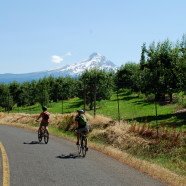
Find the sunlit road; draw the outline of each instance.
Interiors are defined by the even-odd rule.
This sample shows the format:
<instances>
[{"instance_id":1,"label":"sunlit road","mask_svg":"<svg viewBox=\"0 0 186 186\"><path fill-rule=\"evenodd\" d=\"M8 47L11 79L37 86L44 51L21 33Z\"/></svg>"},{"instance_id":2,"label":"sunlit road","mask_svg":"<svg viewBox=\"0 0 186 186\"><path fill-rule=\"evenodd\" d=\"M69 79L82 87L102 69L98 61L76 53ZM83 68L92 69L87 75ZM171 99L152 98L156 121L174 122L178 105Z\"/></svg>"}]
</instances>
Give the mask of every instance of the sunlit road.
<instances>
[{"instance_id":1,"label":"sunlit road","mask_svg":"<svg viewBox=\"0 0 186 186\"><path fill-rule=\"evenodd\" d=\"M110 186L118 186L122 185L131 186L129 185L138 186L159 186L163 184L158 181L127 166L120 163L115 160L104 155L96 151L89 149L87 156L84 158L77 157L76 147L74 143L54 137L50 137L49 143L46 145L37 143L37 134L34 132L7 126L0 126L0 139L6 150L8 156L10 169L10 186L64 186L62 185L70 186Z\"/></svg>"}]
</instances>

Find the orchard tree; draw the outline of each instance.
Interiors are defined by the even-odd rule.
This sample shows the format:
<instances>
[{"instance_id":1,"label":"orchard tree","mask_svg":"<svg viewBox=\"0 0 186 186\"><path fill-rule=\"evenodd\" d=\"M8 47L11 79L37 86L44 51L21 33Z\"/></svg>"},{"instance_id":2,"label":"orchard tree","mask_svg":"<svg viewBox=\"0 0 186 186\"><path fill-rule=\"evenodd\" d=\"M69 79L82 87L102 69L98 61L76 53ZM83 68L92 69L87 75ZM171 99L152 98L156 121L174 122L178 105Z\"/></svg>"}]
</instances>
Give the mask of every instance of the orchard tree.
<instances>
[{"instance_id":1,"label":"orchard tree","mask_svg":"<svg viewBox=\"0 0 186 186\"><path fill-rule=\"evenodd\" d=\"M15 81L13 83L12 81L9 85L9 89L11 97L12 96L14 104L17 104L18 100L19 102L20 93L19 95L20 89L20 83L19 83Z\"/></svg>"},{"instance_id":2,"label":"orchard tree","mask_svg":"<svg viewBox=\"0 0 186 186\"><path fill-rule=\"evenodd\" d=\"M40 106L48 106L49 102L49 85L47 79L48 78L42 78L44 79L40 79L37 84L36 87L37 99L36 97L37 101L38 102L42 105Z\"/></svg>"},{"instance_id":3,"label":"orchard tree","mask_svg":"<svg viewBox=\"0 0 186 186\"><path fill-rule=\"evenodd\" d=\"M133 91L138 92L140 89L140 81L139 77L140 71L139 64L131 63L130 62L120 67L116 73L115 82L117 89L121 89L124 88L129 89Z\"/></svg>"},{"instance_id":4,"label":"orchard tree","mask_svg":"<svg viewBox=\"0 0 186 186\"><path fill-rule=\"evenodd\" d=\"M145 62L142 63L144 64L140 64L141 74L140 72L141 88L142 92L147 93L145 94L153 93L155 94L156 100L160 101L160 100L164 101L165 99L165 94L168 94L170 98L170 101L172 101L172 94L178 90L177 66L179 61L179 49L173 46L173 44L168 40L165 41L161 43L159 42L156 46L154 42L153 42L146 51L147 58Z\"/></svg>"},{"instance_id":5,"label":"orchard tree","mask_svg":"<svg viewBox=\"0 0 186 186\"><path fill-rule=\"evenodd\" d=\"M87 70L81 75L79 81L80 79L79 90L79 94L78 94L80 98L84 99L85 102L86 100L86 104L89 105L90 110L92 110L95 106L94 104L96 100L98 101L106 99L110 99L111 94L113 87L113 74L109 72L107 72L103 70L95 69L90 69L92 70Z\"/></svg>"},{"instance_id":6,"label":"orchard tree","mask_svg":"<svg viewBox=\"0 0 186 186\"><path fill-rule=\"evenodd\" d=\"M13 98L10 93L8 85L4 84L0 84L0 106L6 110L4 111L8 111L12 110L13 106Z\"/></svg>"}]
</instances>

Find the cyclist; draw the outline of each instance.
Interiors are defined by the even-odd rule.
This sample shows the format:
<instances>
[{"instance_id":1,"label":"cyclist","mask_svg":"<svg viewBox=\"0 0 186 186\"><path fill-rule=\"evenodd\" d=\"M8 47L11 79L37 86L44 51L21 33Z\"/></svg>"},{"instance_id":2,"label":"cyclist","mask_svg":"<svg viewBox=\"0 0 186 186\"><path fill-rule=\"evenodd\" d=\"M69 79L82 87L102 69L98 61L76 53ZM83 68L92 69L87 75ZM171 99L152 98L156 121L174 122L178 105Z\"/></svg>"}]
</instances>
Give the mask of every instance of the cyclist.
<instances>
[{"instance_id":1,"label":"cyclist","mask_svg":"<svg viewBox=\"0 0 186 186\"><path fill-rule=\"evenodd\" d=\"M87 120L87 118L86 118L84 110L77 110L77 114L75 118L76 125L77 129L76 131L77 135L77 140L76 145L79 145L80 133L82 133L82 132L87 134L89 131ZM88 148L87 149L88 151Z\"/></svg>"},{"instance_id":2,"label":"cyclist","mask_svg":"<svg viewBox=\"0 0 186 186\"><path fill-rule=\"evenodd\" d=\"M41 118L42 118L40 124L40 126L38 130L39 132L41 130L42 126L44 126L46 130L47 129L48 131L48 127L47 127L49 123L49 118L50 114L47 110L47 107L46 106L42 106L42 111L36 120L37 121Z\"/></svg>"}]
</instances>

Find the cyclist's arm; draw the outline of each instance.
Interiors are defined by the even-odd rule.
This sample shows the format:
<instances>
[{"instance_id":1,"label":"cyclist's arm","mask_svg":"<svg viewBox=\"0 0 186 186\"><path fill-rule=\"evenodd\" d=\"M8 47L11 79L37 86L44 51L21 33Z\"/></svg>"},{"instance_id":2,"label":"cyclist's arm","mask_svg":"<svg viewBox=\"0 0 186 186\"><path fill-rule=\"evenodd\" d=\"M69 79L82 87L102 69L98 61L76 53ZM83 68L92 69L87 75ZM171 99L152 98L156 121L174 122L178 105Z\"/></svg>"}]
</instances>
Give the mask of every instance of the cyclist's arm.
<instances>
[{"instance_id":1,"label":"cyclist's arm","mask_svg":"<svg viewBox=\"0 0 186 186\"><path fill-rule=\"evenodd\" d=\"M36 121L37 121L42 117L42 113L37 117Z\"/></svg>"},{"instance_id":2,"label":"cyclist's arm","mask_svg":"<svg viewBox=\"0 0 186 186\"><path fill-rule=\"evenodd\" d=\"M74 122L75 128L78 128L78 121L77 117L75 117L75 121Z\"/></svg>"}]
</instances>

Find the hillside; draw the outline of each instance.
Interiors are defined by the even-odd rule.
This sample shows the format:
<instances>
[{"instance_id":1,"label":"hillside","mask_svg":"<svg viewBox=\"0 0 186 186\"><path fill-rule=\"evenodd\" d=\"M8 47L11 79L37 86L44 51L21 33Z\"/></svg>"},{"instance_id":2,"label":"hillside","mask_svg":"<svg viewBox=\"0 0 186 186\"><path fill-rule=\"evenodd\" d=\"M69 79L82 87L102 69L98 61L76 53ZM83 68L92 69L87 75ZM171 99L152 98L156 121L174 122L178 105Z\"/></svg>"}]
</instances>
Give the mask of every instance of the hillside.
<instances>
[{"instance_id":1,"label":"hillside","mask_svg":"<svg viewBox=\"0 0 186 186\"><path fill-rule=\"evenodd\" d=\"M26 81L37 80L42 78L51 76L55 77L59 77L60 76L64 77L68 76L75 77L79 76L80 74L86 70L88 70L94 68L103 69L108 71L112 70L115 71L117 67L116 66L114 63L109 60L106 59L106 57L101 55L97 53L92 53L87 60L83 60L70 65L66 65L60 68L52 70L43 71L39 72L35 72L22 74L9 74L11 73L4 74L0 74L0 82L4 82L8 83L13 81L22 82Z\"/></svg>"}]
</instances>

